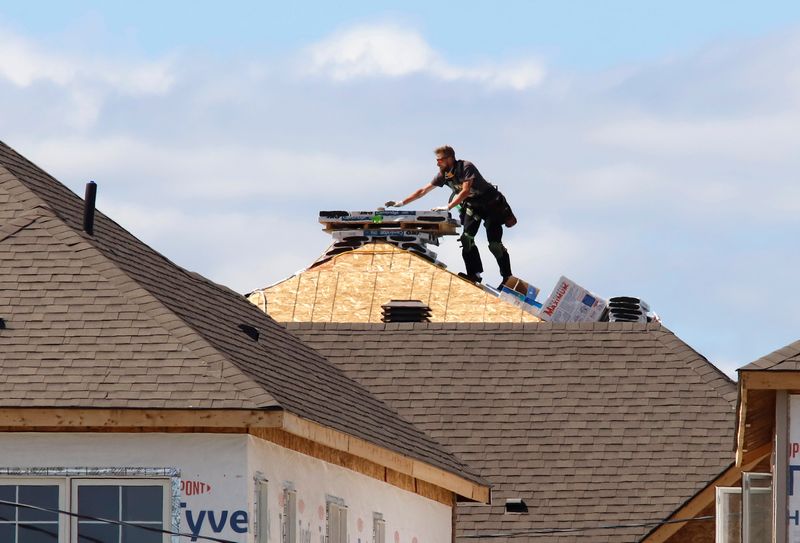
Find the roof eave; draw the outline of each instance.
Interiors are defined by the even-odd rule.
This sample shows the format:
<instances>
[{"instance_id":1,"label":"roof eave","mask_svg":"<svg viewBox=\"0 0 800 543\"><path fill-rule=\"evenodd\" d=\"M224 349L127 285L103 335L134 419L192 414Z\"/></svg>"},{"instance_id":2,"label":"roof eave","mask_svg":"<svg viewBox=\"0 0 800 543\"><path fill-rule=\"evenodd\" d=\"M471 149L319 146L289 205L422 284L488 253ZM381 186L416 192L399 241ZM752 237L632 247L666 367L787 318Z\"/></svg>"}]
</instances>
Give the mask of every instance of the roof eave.
<instances>
[{"instance_id":1,"label":"roof eave","mask_svg":"<svg viewBox=\"0 0 800 543\"><path fill-rule=\"evenodd\" d=\"M276 429L351 455L444 489L466 500L489 504L491 487L481 481L473 480L418 459L412 458L343 432L300 417L277 407L265 409L190 408L182 409L68 407L0 407L0 432L48 432L107 431L111 429L121 432L212 432L247 433L254 429Z\"/></svg>"}]
</instances>

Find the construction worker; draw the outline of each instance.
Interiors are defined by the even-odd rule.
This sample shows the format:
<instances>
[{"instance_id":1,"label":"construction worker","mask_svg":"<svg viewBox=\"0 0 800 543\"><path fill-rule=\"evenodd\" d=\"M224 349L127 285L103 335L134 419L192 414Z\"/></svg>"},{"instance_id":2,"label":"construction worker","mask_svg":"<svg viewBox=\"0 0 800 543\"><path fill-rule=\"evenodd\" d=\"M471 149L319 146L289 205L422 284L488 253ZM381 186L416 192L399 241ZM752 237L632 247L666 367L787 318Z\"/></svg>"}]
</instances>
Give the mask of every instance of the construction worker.
<instances>
[{"instance_id":1,"label":"construction worker","mask_svg":"<svg viewBox=\"0 0 800 543\"><path fill-rule=\"evenodd\" d=\"M483 268L480 255L475 242L475 236L483 220L489 244L489 249L496 258L504 283L512 274L509 254L502 242L503 226L511 227L517 222L505 198L496 187L487 182L471 162L463 160L456 160L454 149L448 145L435 149L436 160L439 171L430 183L424 186L402 200L385 202L387 207L401 207L422 197L436 188L447 185L453 191L448 205L433 208L432 211L448 211L460 205L460 217L463 229L460 239L467 274L458 274L474 282L481 282L481 275Z\"/></svg>"}]
</instances>

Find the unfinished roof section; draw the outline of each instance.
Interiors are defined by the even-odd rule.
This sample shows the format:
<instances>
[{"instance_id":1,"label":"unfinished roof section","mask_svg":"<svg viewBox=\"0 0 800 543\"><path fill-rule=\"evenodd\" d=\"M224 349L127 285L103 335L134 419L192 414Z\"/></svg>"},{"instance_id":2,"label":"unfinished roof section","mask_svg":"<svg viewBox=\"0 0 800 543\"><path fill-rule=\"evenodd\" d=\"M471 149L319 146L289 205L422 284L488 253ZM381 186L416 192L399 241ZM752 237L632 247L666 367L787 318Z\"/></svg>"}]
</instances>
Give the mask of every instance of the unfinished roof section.
<instances>
[{"instance_id":1,"label":"unfinished roof section","mask_svg":"<svg viewBox=\"0 0 800 543\"><path fill-rule=\"evenodd\" d=\"M82 233L83 201L63 185L4 144L0 143L0 284L7 285L0 298L0 315L8 325L0 331L0 405L7 407L35 407L238 408L281 409L300 418L365 441L469 481L480 481L464 464L247 301L243 296L175 265L98 211L93 236ZM248 332L252 327L260 333L257 341Z\"/></svg>"},{"instance_id":2,"label":"unfinished roof section","mask_svg":"<svg viewBox=\"0 0 800 543\"><path fill-rule=\"evenodd\" d=\"M731 433L734 426L735 384L673 334L658 324L601 323L573 324L292 324L289 329L473 466L493 485L491 508L459 505L457 527L460 542L469 534L547 529L587 528L580 532L558 534L558 542L639 541L652 527L599 530L587 529L595 526L665 519L730 465L733 459ZM524 499L529 512L509 515L505 509L506 499Z\"/></svg>"},{"instance_id":3,"label":"unfinished roof section","mask_svg":"<svg viewBox=\"0 0 800 543\"><path fill-rule=\"evenodd\" d=\"M393 299L420 300L431 308L431 322L538 322L538 318L516 307L418 255L383 242L375 242L329 258L281 282L250 294L248 299L279 322L342 322L381 323L381 306Z\"/></svg>"},{"instance_id":4,"label":"unfinished roof section","mask_svg":"<svg viewBox=\"0 0 800 543\"><path fill-rule=\"evenodd\" d=\"M796 341L763 357L739 369L739 406L737 436L737 465L744 465L772 443L774 430L776 390L800 390L800 341Z\"/></svg>"}]
</instances>

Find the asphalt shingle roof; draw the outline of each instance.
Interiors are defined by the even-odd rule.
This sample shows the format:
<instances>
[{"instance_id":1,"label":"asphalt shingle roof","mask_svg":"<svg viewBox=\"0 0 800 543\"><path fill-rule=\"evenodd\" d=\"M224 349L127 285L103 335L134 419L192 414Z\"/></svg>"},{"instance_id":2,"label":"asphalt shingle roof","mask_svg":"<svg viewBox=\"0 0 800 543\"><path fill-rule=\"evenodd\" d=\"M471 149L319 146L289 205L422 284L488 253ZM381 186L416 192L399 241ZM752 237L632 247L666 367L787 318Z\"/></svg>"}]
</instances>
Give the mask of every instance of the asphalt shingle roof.
<instances>
[{"instance_id":1,"label":"asphalt shingle roof","mask_svg":"<svg viewBox=\"0 0 800 543\"><path fill-rule=\"evenodd\" d=\"M92 237L82 231L83 199L0 141L0 318L7 320L7 328L0 330L0 406L187 408L267 408L279 406L289 412L476 481L480 481L468 467L362 387L235 292L175 265L98 211ZM239 327L242 323L260 330L260 340L254 342Z\"/></svg>"},{"instance_id":2,"label":"asphalt shingle roof","mask_svg":"<svg viewBox=\"0 0 800 543\"><path fill-rule=\"evenodd\" d=\"M287 326L292 331L472 466L493 485L491 507L459 506L457 526L459 541L467 542L466 534L537 529L586 527L666 518L731 464L736 388L733 382L663 326L622 323L556 324L374 324L292 323ZM629 528L535 537L530 541L638 541L651 528ZM530 510L525 514L505 514L506 498L523 498Z\"/></svg>"},{"instance_id":3,"label":"asphalt shingle roof","mask_svg":"<svg viewBox=\"0 0 800 543\"><path fill-rule=\"evenodd\" d=\"M739 371L756 371L761 370L784 371L796 371L800 370L800 340L789 344L740 368Z\"/></svg>"}]
</instances>

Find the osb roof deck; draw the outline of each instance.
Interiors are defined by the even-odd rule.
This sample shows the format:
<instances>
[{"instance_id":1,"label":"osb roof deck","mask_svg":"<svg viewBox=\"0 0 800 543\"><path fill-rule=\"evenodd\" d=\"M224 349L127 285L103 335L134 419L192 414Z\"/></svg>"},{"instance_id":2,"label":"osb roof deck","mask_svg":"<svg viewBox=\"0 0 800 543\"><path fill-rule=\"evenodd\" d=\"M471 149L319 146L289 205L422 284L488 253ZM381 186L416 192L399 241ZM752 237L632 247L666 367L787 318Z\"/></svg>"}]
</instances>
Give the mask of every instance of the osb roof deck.
<instances>
[{"instance_id":1,"label":"osb roof deck","mask_svg":"<svg viewBox=\"0 0 800 543\"><path fill-rule=\"evenodd\" d=\"M605 323L556 324L544 323L398 324L289 323L289 329L472 465L493 485L491 507L458 506L457 539L465 543L471 534L546 529L588 528L583 532L534 537L530 541L589 542L639 542L652 527L633 527L610 530L587 530L602 525L664 519L733 463L735 383L664 327L657 324ZM527 514L505 514L506 498L522 498L528 506ZM528 541L524 538L500 538L491 541Z\"/></svg>"},{"instance_id":2,"label":"osb roof deck","mask_svg":"<svg viewBox=\"0 0 800 543\"><path fill-rule=\"evenodd\" d=\"M8 325L0 331L0 408L273 409L278 409L470 480L481 482L467 466L320 355L246 300L242 295L176 265L98 211L92 237L82 231L83 200L37 166L0 141L0 315ZM258 341L243 333L241 324L260 330Z\"/></svg>"},{"instance_id":3,"label":"osb roof deck","mask_svg":"<svg viewBox=\"0 0 800 543\"><path fill-rule=\"evenodd\" d=\"M279 322L342 322L381 323L381 306L393 299L416 299L426 303L432 310L431 322L538 322L539 319L419 256L386 243L376 242L335 256L274 285L251 293L248 299Z\"/></svg>"}]
</instances>

